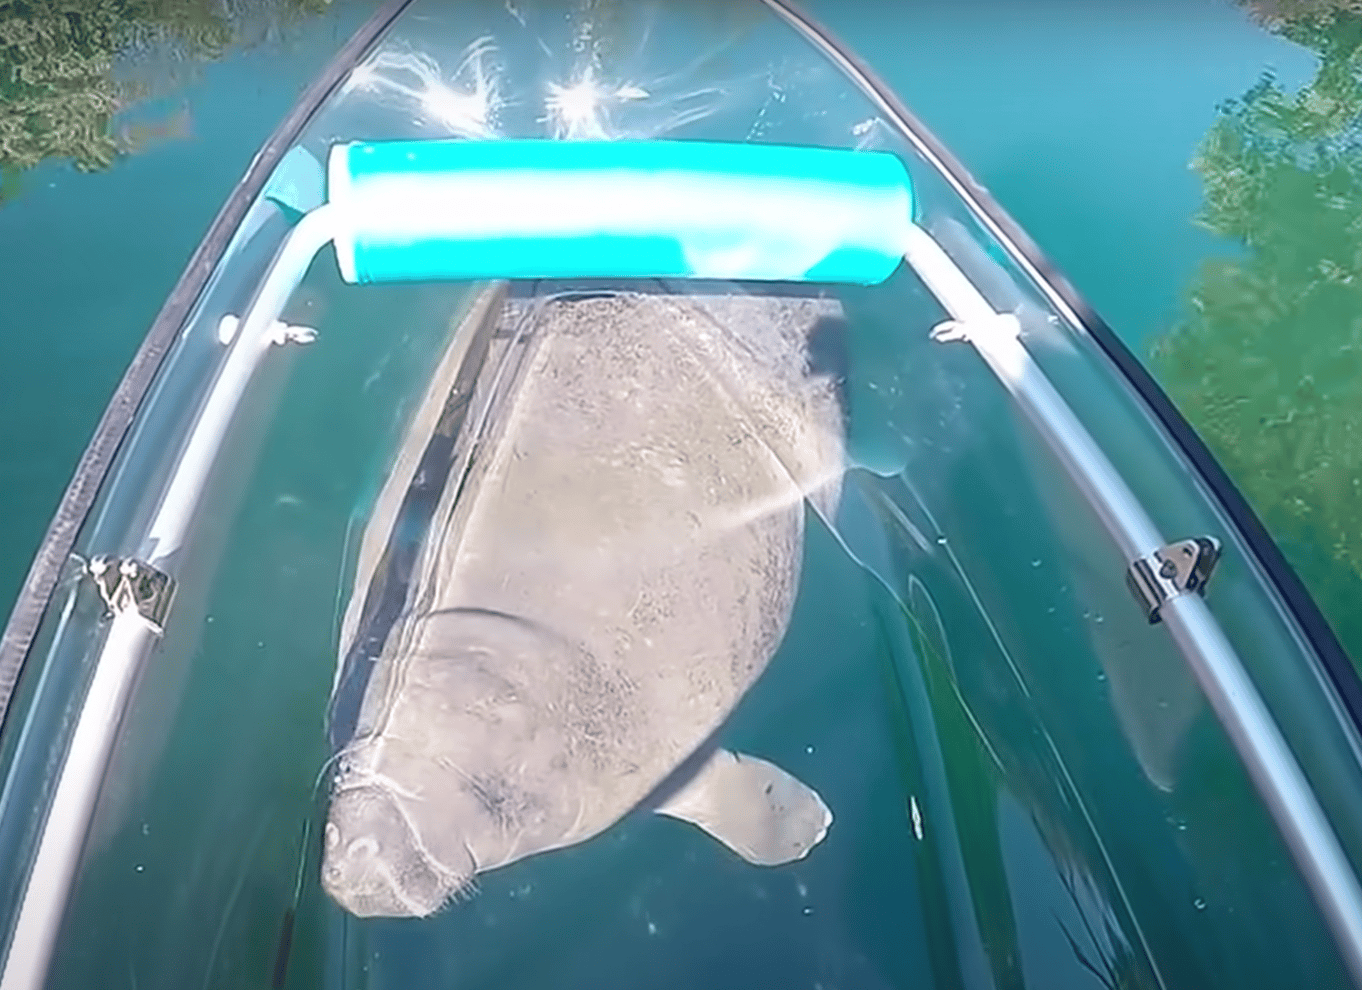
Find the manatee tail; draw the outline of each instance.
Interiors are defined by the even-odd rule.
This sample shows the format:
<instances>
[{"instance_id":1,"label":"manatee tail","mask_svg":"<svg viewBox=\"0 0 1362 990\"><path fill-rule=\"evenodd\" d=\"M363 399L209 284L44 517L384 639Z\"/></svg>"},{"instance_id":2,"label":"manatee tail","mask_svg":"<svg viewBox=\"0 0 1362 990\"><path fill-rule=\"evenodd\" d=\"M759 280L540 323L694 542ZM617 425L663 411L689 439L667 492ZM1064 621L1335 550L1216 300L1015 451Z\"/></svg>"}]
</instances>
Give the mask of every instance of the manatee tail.
<instances>
[{"instance_id":1,"label":"manatee tail","mask_svg":"<svg viewBox=\"0 0 1362 990\"><path fill-rule=\"evenodd\" d=\"M826 836L833 815L817 792L784 770L759 758L722 749L716 751L686 783L655 809L659 813L692 823L751 863L764 866L776 866L801 859Z\"/></svg>"}]
</instances>

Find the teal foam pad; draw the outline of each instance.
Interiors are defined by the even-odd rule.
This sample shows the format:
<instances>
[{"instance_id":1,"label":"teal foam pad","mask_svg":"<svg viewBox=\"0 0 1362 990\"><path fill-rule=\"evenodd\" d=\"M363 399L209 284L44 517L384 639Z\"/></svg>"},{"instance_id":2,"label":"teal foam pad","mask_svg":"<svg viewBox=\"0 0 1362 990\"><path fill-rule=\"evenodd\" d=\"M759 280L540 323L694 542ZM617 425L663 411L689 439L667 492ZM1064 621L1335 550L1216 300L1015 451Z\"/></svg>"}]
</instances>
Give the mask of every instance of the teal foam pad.
<instances>
[{"instance_id":1,"label":"teal foam pad","mask_svg":"<svg viewBox=\"0 0 1362 990\"><path fill-rule=\"evenodd\" d=\"M609 142L420 140L346 143L332 147L327 166L327 196L338 228L334 243L342 275L350 283L487 278L684 278L877 284L899 266L913 211L912 187L905 165L893 153L778 145L690 141L629 141Z\"/></svg>"}]
</instances>

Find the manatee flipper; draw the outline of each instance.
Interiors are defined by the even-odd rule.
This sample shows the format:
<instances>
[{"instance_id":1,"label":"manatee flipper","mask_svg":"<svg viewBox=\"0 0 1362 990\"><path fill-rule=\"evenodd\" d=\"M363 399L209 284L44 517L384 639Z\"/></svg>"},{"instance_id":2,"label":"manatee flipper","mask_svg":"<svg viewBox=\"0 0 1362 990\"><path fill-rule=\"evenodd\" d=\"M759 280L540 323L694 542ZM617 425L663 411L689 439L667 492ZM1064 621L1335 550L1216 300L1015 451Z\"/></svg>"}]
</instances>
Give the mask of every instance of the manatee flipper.
<instances>
[{"instance_id":1,"label":"manatee flipper","mask_svg":"<svg viewBox=\"0 0 1362 990\"><path fill-rule=\"evenodd\" d=\"M759 758L719 748L694 775L653 810L660 813L692 823L754 865L775 866L801 859L825 837L833 816L817 792L781 768Z\"/></svg>"}]
</instances>

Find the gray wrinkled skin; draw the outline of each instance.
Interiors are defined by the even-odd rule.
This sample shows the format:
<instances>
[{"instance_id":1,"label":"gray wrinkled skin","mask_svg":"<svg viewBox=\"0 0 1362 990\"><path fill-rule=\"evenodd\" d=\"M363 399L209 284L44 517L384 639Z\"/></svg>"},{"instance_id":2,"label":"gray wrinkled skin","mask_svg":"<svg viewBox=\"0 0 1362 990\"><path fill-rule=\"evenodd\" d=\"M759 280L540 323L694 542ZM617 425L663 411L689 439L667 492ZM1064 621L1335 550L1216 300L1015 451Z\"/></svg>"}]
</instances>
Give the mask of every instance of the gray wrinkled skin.
<instances>
[{"instance_id":1,"label":"gray wrinkled skin","mask_svg":"<svg viewBox=\"0 0 1362 990\"><path fill-rule=\"evenodd\" d=\"M355 736L340 762L325 831L323 885L333 899L357 916L425 916L468 889L476 874L597 836L635 808L704 745L767 666L786 632L800 577L806 496L829 517L837 505L843 461L842 415L832 381L807 370L806 336L817 319L841 315L836 302L801 298L621 296L549 303L535 325L521 377L485 437L461 496L446 490L424 544L406 611L391 632L365 694ZM762 775L755 794L793 794L789 805L744 805L736 814L762 838L803 799L805 818L774 852L723 839L751 862L781 862L803 855L825 835L831 815L812 790L762 760L724 764ZM721 803L748 784L731 773L717 789L695 788L669 812L723 838L735 812Z\"/></svg>"}]
</instances>

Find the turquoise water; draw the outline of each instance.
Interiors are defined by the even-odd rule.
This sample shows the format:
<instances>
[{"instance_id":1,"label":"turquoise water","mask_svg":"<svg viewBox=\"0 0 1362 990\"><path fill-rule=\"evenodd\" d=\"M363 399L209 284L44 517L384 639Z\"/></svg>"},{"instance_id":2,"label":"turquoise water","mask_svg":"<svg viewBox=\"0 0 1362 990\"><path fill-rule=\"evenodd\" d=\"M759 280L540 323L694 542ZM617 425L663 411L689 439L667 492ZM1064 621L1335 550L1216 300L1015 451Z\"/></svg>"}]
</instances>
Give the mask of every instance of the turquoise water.
<instances>
[{"instance_id":1,"label":"turquoise water","mask_svg":"<svg viewBox=\"0 0 1362 990\"><path fill-rule=\"evenodd\" d=\"M1241 94L1270 65L1291 85L1309 79L1314 55L1250 24L1243 12L1219 0L1190 0L1175 6L1138 4L1116 14L1108 4L882 4L871 18L862 4L816 3L811 9L863 54L1032 234L1120 334L1135 346L1168 323L1200 258L1226 247L1188 222L1199 201L1198 181L1186 166L1222 100ZM336 4L333 12L295 31L289 39L207 65L198 81L165 99L161 115L188 104L191 136L164 141L99 173L81 174L63 162L47 162L22 177L19 193L0 208L0 326L7 358L0 366L0 394L7 396L0 424L0 490L7 492L0 527L0 601L12 601L66 482L125 366L211 219L258 146L316 70L359 21L359 5Z\"/></svg>"},{"instance_id":2,"label":"turquoise water","mask_svg":"<svg viewBox=\"0 0 1362 990\"><path fill-rule=\"evenodd\" d=\"M1009 211L1128 345L1135 349L1177 318L1186 286L1204 256L1231 248L1189 222L1201 204L1200 180L1187 166L1223 100L1242 95L1269 68L1291 89L1308 82L1318 61L1312 52L1258 28L1238 7L1223 0L1156 0L1122 5L1061 0L1020 3L998 0L953 4L923 0L877 5L873 24L864 14L865 5L816 0L807 7L854 48Z\"/></svg>"},{"instance_id":3,"label":"turquoise water","mask_svg":"<svg viewBox=\"0 0 1362 990\"><path fill-rule=\"evenodd\" d=\"M475 898L426 922L345 919L318 889L316 855L326 702L336 655L336 607L344 602L351 506L363 506L457 307L457 287L346 287L321 265L303 287L321 311L319 343L295 363L260 442L229 453L223 475L245 480L236 507L218 485L211 523L181 587L169 641L152 655L125 727L66 927L51 986L88 988L112 970L137 987L261 986L271 970L306 848L287 987L503 987L978 986L960 975L985 958L999 986L1088 987L1091 964L1137 986L1154 986L1140 940L1147 937L1170 986L1338 985L1316 917L1282 847L1166 637L1132 608L1114 554L1073 492L1054 483L1033 440L1010 427L1010 412L988 371L965 350L943 353L920 332L887 355L883 343L937 318L902 276L899 295L846 292L851 428L891 418L920 442L913 469L889 478L853 471L833 532L817 523L808 530L800 594L788 635L760 687L745 698L721 742L775 760L819 788L837 817L828 839L804 861L773 871L749 869L696 829L639 814L595 841L486 874ZM1236 633L1268 614L1234 554L1216 591ZM893 397L886 408L858 401L872 390ZM1260 635L1271 660L1292 655ZM911 626L885 589L912 608Z\"/></svg>"},{"instance_id":4,"label":"turquoise water","mask_svg":"<svg viewBox=\"0 0 1362 990\"><path fill-rule=\"evenodd\" d=\"M1304 20L1285 29L1299 44L1252 23L1240 5L1213 0L1171 0L1125 5L1067 2L885 5L880 28L870 29L854 6L816 0L812 8L856 47L1021 224L1130 348L1142 357L1244 493L1306 584L1355 663L1362 663L1362 495L1356 437L1362 429L1362 368L1354 359L1362 294L1353 278L1362 244L1351 221L1362 209L1362 86L1359 80L1359 15L1313 26ZM1210 168L1202 174L1190 166L1208 149ZM1265 73L1275 78L1275 89L1258 86ZM1304 4L1303 10L1329 10L1331 4Z\"/></svg>"},{"instance_id":5,"label":"turquoise water","mask_svg":"<svg viewBox=\"0 0 1362 990\"><path fill-rule=\"evenodd\" d=\"M0 204L0 335L6 356L0 364L0 488L5 494L0 530L0 594L6 616L70 476L128 363L207 228L258 149L315 74L363 21L368 4L336 3L331 13L280 39L199 67L198 78L137 112L154 123L189 108L189 134L157 142L141 153L122 157L104 172L80 173L63 161L47 161L20 176L12 198Z\"/></svg>"},{"instance_id":6,"label":"turquoise water","mask_svg":"<svg viewBox=\"0 0 1362 990\"><path fill-rule=\"evenodd\" d=\"M723 985L924 986L985 946L1001 985L1090 986L1089 964L1115 973L1114 985L1147 985L1148 969L1128 923L1140 916L1173 984L1338 982L1311 947L1320 930L1280 847L1211 722L1154 705L1171 652L1129 607L1117 566L1070 496L1037 484L1036 453L1013 434L991 378L964 355L943 356L961 377L911 393L925 435L939 446L978 443L960 471L919 478L941 516L935 521L901 480L854 475L861 496L841 523L860 549L879 541L872 567L912 605L915 637L823 529L809 534L809 571L778 673L733 731L820 781L838 808L838 831L819 856L782 875L735 872L703 836L634 820L609 840L488 879L481 898L429 927L364 925L349 982L399 986L411 981L540 985L546 968L580 986ZM262 449L211 587L182 599L175 648L158 652L132 717L104 814L116 824L91 857L56 970L61 985L264 985L288 907L315 780L348 518L391 440L403 379L419 380L441 294L347 292L327 270L312 276L327 341L300 362ZM1294 85L1311 77L1314 58L1212 2L1119 18L1058 5L951 15L902 7L873 20L828 2L825 13L998 195L1133 346L1169 325L1201 258L1231 249L1190 226L1200 191L1186 165L1226 97L1241 94L1268 64ZM4 425L14 498L2 548L15 585L106 396L222 197L295 92L348 30L323 26L286 46L228 58L185 93L197 136L157 146L95 177L43 165L0 210L7 343L26 360L5 365L16 412ZM335 918L307 873L289 986L315 985ZM1226 564L1221 603L1243 625L1260 620L1247 578ZM946 916L965 885L978 908L973 943ZM969 845L965 876L940 845L922 845L921 824ZM149 791L136 787L141 752L164 753ZM898 366L858 371L912 379L925 341ZM905 315L860 312L858 324L883 330ZM364 342L400 326L416 334L390 346ZM1081 795L1101 818L1085 823L1074 809ZM955 398L957 417L936 416L939 398ZM1121 724L1123 702L1150 724Z\"/></svg>"}]
</instances>

